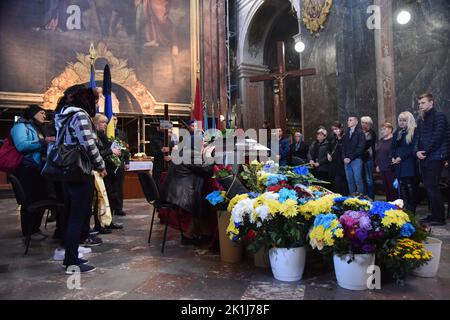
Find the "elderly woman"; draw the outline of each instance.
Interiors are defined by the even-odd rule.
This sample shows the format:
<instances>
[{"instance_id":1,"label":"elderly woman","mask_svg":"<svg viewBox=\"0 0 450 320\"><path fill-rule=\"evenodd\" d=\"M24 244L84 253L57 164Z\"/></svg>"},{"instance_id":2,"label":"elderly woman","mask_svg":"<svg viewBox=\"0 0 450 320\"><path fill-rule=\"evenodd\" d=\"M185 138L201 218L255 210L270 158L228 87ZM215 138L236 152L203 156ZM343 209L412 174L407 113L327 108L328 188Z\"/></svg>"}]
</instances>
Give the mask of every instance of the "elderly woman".
<instances>
[{"instance_id":1,"label":"elderly woman","mask_svg":"<svg viewBox=\"0 0 450 320\"><path fill-rule=\"evenodd\" d=\"M201 239L211 235L211 230L208 230L208 206L205 200L206 195L205 190L205 181L213 175L213 165L184 163L178 164L170 163L167 177L161 187L162 193L162 198L166 201L173 204L192 215L191 223L187 229L183 234L181 240L183 245L200 244ZM201 158L201 153L195 150L193 156Z\"/></svg>"},{"instance_id":2,"label":"elderly woman","mask_svg":"<svg viewBox=\"0 0 450 320\"><path fill-rule=\"evenodd\" d=\"M17 150L24 155L22 162L14 173L21 183L24 190L27 202L30 203L48 198L47 191L47 181L39 174L43 165L43 160L46 153L47 144L55 141L55 137L46 137L43 129L43 125L46 119L46 114L44 110L37 105L30 105L24 112L22 117L17 121L11 130L11 137ZM44 210L34 216L34 220L31 224L32 228L31 233L36 233L40 231L40 226ZM25 235L25 229L28 225L25 220L25 214L21 210L21 218L22 230Z\"/></svg>"},{"instance_id":3,"label":"elderly woman","mask_svg":"<svg viewBox=\"0 0 450 320\"><path fill-rule=\"evenodd\" d=\"M328 133L324 128L320 128L317 132L316 136L317 140L311 144L311 146L309 149L308 156L309 164L314 168L313 173L315 177L323 181L329 181L329 170L330 166L328 158L328 154L330 150L329 142L327 141L327 137Z\"/></svg>"},{"instance_id":4,"label":"elderly woman","mask_svg":"<svg viewBox=\"0 0 450 320\"><path fill-rule=\"evenodd\" d=\"M106 131L108 120L105 115L99 113L93 118L93 122L98 138L97 142L97 146L101 155L105 162L106 170L108 174L103 179L107 193L108 199L112 199L117 196L117 191L114 184L112 180L114 178L116 166L111 162L110 157L114 155L120 157L121 155L121 150L116 148L112 148L112 143L107 140ZM124 227L120 224L116 223L112 223L104 227L101 227L100 221L98 216L98 212L94 212L95 228L93 229L101 234L107 234L111 233L111 229L121 229ZM111 207L111 211L115 209L113 206L114 202L110 200L109 203Z\"/></svg>"},{"instance_id":5,"label":"elderly woman","mask_svg":"<svg viewBox=\"0 0 450 320\"><path fill-rule=\"evenodd\" d=\"M377 137L375 131L372 129L373 125L373 120L369 116L361 117L361 126L363 131L365 135L365 146L363 156L363 175L365 182L366 189L366 193L372 200L375 197L373 181L373 171L375 155L375 148Z\"/></svg>"}]
</instances>

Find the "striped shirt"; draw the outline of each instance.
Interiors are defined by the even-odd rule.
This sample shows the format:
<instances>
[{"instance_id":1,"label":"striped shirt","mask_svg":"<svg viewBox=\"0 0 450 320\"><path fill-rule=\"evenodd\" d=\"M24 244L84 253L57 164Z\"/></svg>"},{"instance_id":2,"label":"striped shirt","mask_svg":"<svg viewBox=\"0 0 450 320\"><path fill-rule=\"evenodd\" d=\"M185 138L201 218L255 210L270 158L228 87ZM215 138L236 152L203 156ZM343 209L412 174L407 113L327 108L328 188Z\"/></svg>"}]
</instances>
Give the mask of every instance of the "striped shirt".
<instances>
[{"instance_id":1,"label":"striped shirt","mask_svg":"<svg viewBox=\"0 0 450 320\"><path fill-rule=\"evenodd\" d=\"M60 132L65 121L70 121L64 134L63 144L68 145L72 145L76 144L80 145L84 148L88 155L95 170L100 171L105 170L105 164L103 159L101 156L96 143L97 141L97 137L90 117L83 109L72 106L63 107L63 111L55 116L55 123L57 131L57 139L58 139ZM66 120L69 118L70 116L70 120Z\"/></svg>"}]
</instances>

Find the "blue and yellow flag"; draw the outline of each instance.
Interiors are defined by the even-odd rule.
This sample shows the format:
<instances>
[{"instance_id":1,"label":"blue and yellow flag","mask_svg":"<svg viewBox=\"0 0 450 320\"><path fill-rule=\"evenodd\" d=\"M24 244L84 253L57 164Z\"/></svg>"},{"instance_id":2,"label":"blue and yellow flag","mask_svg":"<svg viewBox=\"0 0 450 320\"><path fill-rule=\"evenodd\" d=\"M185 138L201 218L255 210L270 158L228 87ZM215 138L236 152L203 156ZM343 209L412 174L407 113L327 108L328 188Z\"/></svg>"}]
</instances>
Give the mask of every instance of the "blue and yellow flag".
<instances>
[{"instance_id":1,"label":"blue and yellow flag","mask_svg":"<svg viewBox=\"0 0 450 320\"><path fill-rule=\"evenodd\" d=\"M115 138L115 128L113 118L112 98L111 95L111 85L112 87L110 69L108 64L106 64L104 70L103 90L103 94L105 98L105 105L104 109L105 115L108 119L108 123L107 127L106 134L108 138Z\"/></svg>"},{"instance_id":2,"label":"blue and yellow flag","mask_svg":"<svg viewBox=\"0 0 450 320\"><path fill-rule=\"evenodd\" d=\"M212 103L212 129L216 129L216 122L214 108L214 103Z\"/></svg>"},{"instance_id":3,"label":"blue and yellow flag","mask_svg":"<svg viewBox=\"0 0 450 320\"><path fill-rule=\"evenodd\" d=\"M95 73L94 69L94 65L92 63L90 66L90 77L89 88L96 88Z\"/></svg>"},{"instance_id":4,"label":"blue and yellow flag","mask_svg":"<svg viewBox=\"0 0 450 320\"><path fill-rule=\"evenodd\" d=\"M204 102L203 109L204 113L203 118L204 124L203 122L203 127L204 131L207 131L208 129L208 123L207 108L205 103Z\"/></svg>"}]
</instances>

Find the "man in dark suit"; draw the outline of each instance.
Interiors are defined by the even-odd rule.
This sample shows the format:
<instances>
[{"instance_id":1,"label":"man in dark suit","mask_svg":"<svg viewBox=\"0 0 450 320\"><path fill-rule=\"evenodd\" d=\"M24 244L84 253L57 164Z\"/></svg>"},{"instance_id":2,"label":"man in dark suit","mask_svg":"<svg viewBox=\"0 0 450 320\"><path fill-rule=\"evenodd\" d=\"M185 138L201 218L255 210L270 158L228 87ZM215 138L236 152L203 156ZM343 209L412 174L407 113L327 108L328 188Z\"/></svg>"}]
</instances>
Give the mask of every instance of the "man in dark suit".
<instances>
[{"instance_id":1,"label":"man in dark suit","mask_svg":"<svg viewBox=\"0 0 450 320\"><path fill-rule=\"evenodd\" d=\"M294 134L294 140L292 144L290 145L289 154L289 165L294 166L303 164L307 162L307 156L309 148L308 144L306 144L303 140L303 136L300 131L296 131Z\"/></svg>"}]
</instances>

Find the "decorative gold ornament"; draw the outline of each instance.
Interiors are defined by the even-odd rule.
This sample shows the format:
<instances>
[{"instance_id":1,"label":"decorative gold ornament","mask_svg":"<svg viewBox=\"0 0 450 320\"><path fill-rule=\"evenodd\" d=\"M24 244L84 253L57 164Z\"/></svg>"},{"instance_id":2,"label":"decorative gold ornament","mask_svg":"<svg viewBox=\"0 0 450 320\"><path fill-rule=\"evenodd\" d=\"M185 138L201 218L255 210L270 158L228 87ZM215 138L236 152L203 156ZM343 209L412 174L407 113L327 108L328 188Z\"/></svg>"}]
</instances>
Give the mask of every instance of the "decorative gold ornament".
<instances>
[{"instance_id":1,"label":"decorative gold ornament","mask_svg":"<svg viewBox=\"0 0 450 320\"><path fill-rule=\"evenodd\" d=\"M90 79L90 67L92 58L95 55L93 63L100 58L107 60L110 67L112 82L123 87L130 92L132 96L136 99L140 106L143 114L154 114L155 110L156 100L141 82L137 80L137 77L133 69L127 67L127 60L117 58L109 51L103 42L99 42L95 51L92 45L90 49L90 54L77 53L77 63L69 63L63 73L52 80L50 88L45 93L43 99L43 108L52 110L56 107L58 99L61 97L66 89L73 85L78 84L88 83ZM103 80L102 72L96 72L96 81Z\"/></svg>"},{"instance_id":2,"label":"decorative gold ornament","mask_svg":"<svg viewBox=\"0 0 450 320\"><path fill-rule=\"evenodd\" d=\"M320 32L324 27L325 21L326 23L331 8L334 0L305 0L303 8L303 21L305 25L310 31L311 34Z\"/></svg>"}]
</instances>

